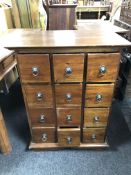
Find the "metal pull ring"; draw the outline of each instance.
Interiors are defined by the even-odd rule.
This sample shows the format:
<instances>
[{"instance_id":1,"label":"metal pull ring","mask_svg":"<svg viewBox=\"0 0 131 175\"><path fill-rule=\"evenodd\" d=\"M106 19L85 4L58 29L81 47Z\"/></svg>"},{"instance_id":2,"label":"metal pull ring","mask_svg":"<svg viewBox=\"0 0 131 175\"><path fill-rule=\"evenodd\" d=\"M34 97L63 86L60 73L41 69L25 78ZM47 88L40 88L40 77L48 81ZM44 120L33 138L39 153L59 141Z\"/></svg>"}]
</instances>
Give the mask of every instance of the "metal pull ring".
<instances>
[{"instance_id":1,"label":"metal pull ring","mask_svg":"<svg viewBox=\"0 0 131 175\"><path fill-rule=\"evenodd\" d=\"M43 133L42 136L42 138L41 138L43 142L46 142L48 138L46 133Z\"/></svg>"},{"instance_id":2,"label":"metal pull ring","mask_svg":"<svg viewBox=\"0 0 131 175\"><path fill-rule=\"evenodd\" d=\"M99 74L102 75L103 75L107 72L107 68L103 65L101 66L100 66L99 70Z\"/></svg>"},{"instance_id":3,"label":"metal pull ring","mask_svg":"<svg viewBox=\"0 0 131 175\"><path fill-rule=\"evenodd\" d=\"M38 76L39 74L39 68L37 67L32 67L32 72L33 76Z\"/></svg>"},{"instance_id":4,"label":"metal pull ring","mask_svg":"<svg viewBox=\"0 0 131 175\"><path fill-rule=\"evenodd\" d=\"M96 139L96 134L92 134L91 138L93 138L91 139L95 141Z\"/></svg>"},{"instance_id":5,"label":"metal pull ring","mask_svg":"<svg viewBox=\"0 0 131 175\"><path fill-rule=\"evenodd\" d=\"M101 94L97 94L96 96L96 100L97 102L101 102L102 100L102 95Z\"/></svg>"},{"instance_id":6,"label":"metal pull ring","mask_svg":"<svg viewBox=\"0 0 131 175\"><path fill-rule=\"evenodd\" d=\"M45 123L45 115L41 114L40 117L40 123Z\"/></svg>"},{"instance_id":7,"label":"metal pull ring","mask_svg":"<svg viewBox=\"0 0 131 175\"><path fill-rule=\"evenodd\" d=\"M93 120L94 120L95 123L97 123L101 120L100 119L98 116L95 116Z\"/></svg>"},{"instance_id":8,"label":"metal pull ring","mask_svg":"<svg viewBox=\"0 0 131 175\"><path fill-rule=\"evenodd\" d=\"M65 139L67 139L67 144L72 144L72 137L69 136Z\"/></svg>"},{"instance_id":9,"label":"metal pull ring","mask_svg":"<svg viewBox=\"0 0 131 175\"><path fill-rule=\"evenodd\" d=\"M72 116L70 115L66 115L66 121L68 122L72 122Z\"/></svg>"},{"instance_id":10,"label":"metal pull ring","mask_svg":"<svg viewBox=\"0 0 131 175\"><path fill-rule=\"evenodd\" d=\"M43 93L39 92L35 95L37 96L37 100L40 101L43 99L44 95Z\"/></svg>"},{"instance_id":11,"label":"metal pull ring","mask_svg":"<svg viewBox=\"0 0 131 175\"><path fill-rule=\"evenodd\" d=\"M72 97L73 96L69 93L68 93L64 96L66 96L66 100L69 101L71 101Z\"/></svg>"},{"instance_id":12,"label":"metal pull ring","mask_svg":"<svg viewBox=\"0 0 131 175\"><path fill-rule=\"evenodd\" d=\"M65 74L68 75L68 76L72 74L72 68L70 67L66 67L65 70Z\"/></svg>"}]
</instances>

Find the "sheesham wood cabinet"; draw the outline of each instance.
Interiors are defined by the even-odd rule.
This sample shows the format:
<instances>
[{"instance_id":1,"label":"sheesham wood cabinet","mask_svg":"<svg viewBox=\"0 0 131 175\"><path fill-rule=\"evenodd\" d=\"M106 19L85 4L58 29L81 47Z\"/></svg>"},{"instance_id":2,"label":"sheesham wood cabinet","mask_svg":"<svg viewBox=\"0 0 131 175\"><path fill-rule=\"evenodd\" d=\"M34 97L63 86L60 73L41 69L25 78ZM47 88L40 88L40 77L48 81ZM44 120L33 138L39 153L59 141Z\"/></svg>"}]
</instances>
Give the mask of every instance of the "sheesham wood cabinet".
<instances>
[{"instance_id":1,"label":"sheesham wood cabinet","mask_svg":"<svg viewBox=\"0 0 131 175\"><path fill-rule=\"evenodd\" d=\"M17 54L17 58L20 77L28 118L31 134L31 142L29 146L30 149L44 149L67 148L87 148L108 147L106 136L109 115L117 76L119 68L120 56L120 49L131 44L130 43L116 34L112 33L112 38L108 38L108 34L106 35L99 32L91 38L92 31L84 32L82 33L78 31L46 31L46 32L30 30L14 30L8 33L17 37L17 42L5 42L5 46L10 49L14 49Z\"/></svg>"}]
</instances>

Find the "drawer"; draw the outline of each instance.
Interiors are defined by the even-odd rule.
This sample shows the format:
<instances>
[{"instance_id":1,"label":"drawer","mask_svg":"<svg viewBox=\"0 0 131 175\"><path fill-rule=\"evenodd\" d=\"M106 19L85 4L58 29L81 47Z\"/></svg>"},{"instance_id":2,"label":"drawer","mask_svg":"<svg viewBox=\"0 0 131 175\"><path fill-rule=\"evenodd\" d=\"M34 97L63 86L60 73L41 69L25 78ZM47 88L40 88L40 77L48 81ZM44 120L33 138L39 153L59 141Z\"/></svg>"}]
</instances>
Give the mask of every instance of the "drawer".
<instances>
[{"instance_id":1,"label":"drawer","mask_svg":"<svg viewBox=\"0 0 131 175\"><path fill-rule=\"evenodd\" d=\"M105 142L105 128L84 128L83 131L83 143L101 143Z\"/></svg>"},{"instance_id":2,"label":"drawer","mask_svg":"<svg viewBox=\"0 0 131 175\"><path fill-rule=\"evenodd\" d=\"M54 127L48 127L44 128L40 127L42 128L33 128L32 131L32 141L35 143L51 143L55 142L56 138L56 133L54 132L56 132Z\"/></svg>"},{"instance_id":3,"label":"drawer","mask_svg":"<svg viewBox=\"0 0 131 175\"><path fill-rule=\"evenodd\" d=\"M28 106L39 107L52 107L53 105L52 89L53 88L49 85L25 85L23 86L24 88L25 95L28 105Z\"/></svg>"},{"instance_id":4,"label":"drawer","mask_svg":"<svg viewBox=\"0 0 131 175\"><path fill-rule=\"evenodd\" d=\"M40 127L55 126L56 122L56 114L54 109L52 108L31 108L27 111L29 111L29 116L31 123L32 127L37 127L35 126Z\"/></svg>"},{"instance_id":5,"label":"drawer","mask_svg":"<svg viewBox=\"0 0 131 175\"><path fill-rule=\"evenodd\" d=\"M61 146L70 147L75 146L79 146L80 144L80 128L72 128L74 129L70 128L60 128L62 129L58 129L58 144Z\"/></svg>"},{"instance_id":6,"label":"drawer","mask_svg":"<svg viewBox=\"0 0 131 175\"><path fill-rule=\"evenodd\" d=\"M54 54L53 57L54 70L54 74L55 82L82 82L83 80L84 61L84 54Z\"/></svg>"},{"instance_id":7,"label":"drawer","mask_svg":"<svg viewBox=\"0 0 131 175\"><path fill-rule=\"evenodd\" d=\"M80 84L76 84L78 85L74 84L75 85L68 84L62 84L60 85L55 85L55 89L56 101L56 106L59 107L63 107L61 106L65 107L76 106L81 106L82 96L82 85Z\"/></svg>"},{"instance_id":8,"label":"drawer","mask_svg":"<svg viewBox=\"0 0 131 175\"><path fill-rule=\"evenodd\" d=\"M117 78L119 65L120 61L120 54L118 53L110 54L110 53L108 54L88 54L88 58L87 71L87 82L115 82L116 78Z\"/></svg>"},{"instance_id":9,"label":"drawer","mask_svg":"<svg viewBox=\"0 0 131 175\"><path fill-rule=\"evenodd\" d=\"M84 127L103 127L107 125L108 118L109 112L109 108L85 108L84 111Z\"/></svg>"},{"instance_id":10,"label":"drawer","mask_svg":"<svg viewBox=\"0 0 131 175\"><path fill-rule=\"evenodd\" d=\"M114 85L115 84L87 84L86 86L86 90L85 105L87 107L109 107L111 104L113 95Z\"/></svg>"},{"instance_id":11,"label":"drawer","mask_svg":"<svg viewBox=\"0 0 131 175\"><path fill-rule=\"evenodd\" d=\"M49 58L48 54L19 54L18 57L19 67L20 75L22 82L28 83L29 82L49 82L51 81L50 72L50 67Z\"/></svg>"},{"instance_id":12,"label":"drawer","mask_svg":"<svg viewBox=\"0 0 131 175\"><path fill-rule=\"evenodd\" d=\"M81 109L79 108L75 108L77 109L73 108L57 108L57 121L59 126L80 126L81 122Z\"/></svg>"}]
</instances>

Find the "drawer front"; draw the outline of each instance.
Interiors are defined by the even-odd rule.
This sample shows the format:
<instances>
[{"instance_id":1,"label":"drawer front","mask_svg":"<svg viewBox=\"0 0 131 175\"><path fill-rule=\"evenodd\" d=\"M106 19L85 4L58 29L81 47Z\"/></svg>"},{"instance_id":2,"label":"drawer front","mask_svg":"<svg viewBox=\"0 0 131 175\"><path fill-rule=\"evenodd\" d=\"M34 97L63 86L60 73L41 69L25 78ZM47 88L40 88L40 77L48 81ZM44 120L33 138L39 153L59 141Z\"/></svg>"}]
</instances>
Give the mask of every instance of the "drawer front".
<instances>
[{"instance_id":1,"label":"drawer front","mask_svg":"<svg viewBox=\"0 0 131 175\"><path fill-rule=\"evenodd\" d=\"M85 108L84 111L84 126L87 127L102 127L107 125L108 118L109 112L109 108Z\"/></svg>"},{"instance_id":2,"label":"drawer front","mask_svg":"<svg viewBox=\"0 0 131 175\"><path fill-rule=\"evenodd\" d=\"M109 107L111 105L113 93L114 88L114 84L90 84L86 85L86 90L85 105L87 107Z\"/></svg>"},{"instance_id":3,"label":"drawer front","mask_svg":"<svg viewBox=\"0 0 131 175\"><path fill-rule=\"evenodd\" d=\"M81 84L77 85L79 84L75 85L66 84L63 84L59 85L55 85L55 89L56 101L56 106L59 107L63 107L61 106L65 107L76 106L81 106L82 96L82 86Z\"/></svg>"},{"instance_id":4,"label":"drawer front","mask_svg":"<svg viewBox=\"0 0 131 175\"><path fill-rule=\"evenodd\" d=\"M81 109L79 108L80 109L76 108L77 109L73 108L57 108L57 121L59 126L80 126L81 122Z\"/></svg>"},{"instance_id":5,"label":"drawer front","mask_svg":"<svg viewBox=\"0 0 131 175\"><path fill-rule=\"evenodd\" d=\"M83 131L83 143L104 143L105 141L105 128L84 128Z\"/></svg>"},{"instance_id":6,"label":"drawer front","mask_svg":"<svg viewBox=\"0 0 131 175\"><path fill-rule=\"evenodd\" d=\"M27 111L29 111L29 116L31 123L32 127L40 127L55 126L56 122L56 117L55 110L52 108L31 108Z\"/></svg>"},{"instance_id":7,"label":"drawer front","mask_svg":"<svg viewBox=\"0 0 131 175\"><path fill-rule=\"evenodd\" d=\"M49 58L48 54L20 54L18 55L19 69L22 82L50 82L51 80L50 73L50 69Z\"/></svg>"},{"instance_id":8,"label":"drawer front","mask_svg":"<svg viewBox=\"0 0 131 175\"><path fill-rule=\"evenodd\" d=\"M24 85L23 88L24 86L25 95L27 100L28 106L41 107L52 107L53 105L52 89L53 88L49 85Z\"/></svg>"},{"instance_id":9,"label":"drawer front","mask_svg":"<svg viewBox=\"0 0 131 175\"><path fill-rule=\"evenodd\" d=\"M82 82L83 80L84 61L84 54L55 54L57 55L53 55L54 72L55 83L56 82Z\"/></svg>"},{"instance_id":10,"label":"drawer front","mask_svg":"<svg viewBox=\"0 0 131 175\"><path fill-rule=\"evenodd\" d=\"M32 131L32 141L35 143L52 143L56 141L56 137L54 136L56 136L55 132L55 128L53 127L49 127L47 128L33 128Z\"/></svg>"},{"instance_id":11,"label":"drawer front","mask_svg":"<svg viewBox=\"0 0 131 175\"><path fill-rule=\"evenodd\" d=\"M5 70L9 68L9 67L13 62L14 60L15 62L15 57L16 56L12 55L6 58L1 62L0 63L0 73L4 73L2 72L7 71Z\"/></svg>"},{"instance_id":12,"label":"drawer front","mask_svg":"<svg viewBox=\"0 0 131 175\"><path fill-rule=\"evenodd\" d=\"M120 54L115 53L113 54L89 54L88 56L87 73L87 82L115 82L115 81L117 77L118 71L120 60Z\"/></svg>"},{"instance_id":13,"label":"drawer front","mask_svg":"<svg viewBox=\"0 0 131 175\"><path fill-rule=\"evenodd\" d=\"M61 146L70 147L75 146L79 146L80 144L80 128L71 129L63 128L62 129L58 129L58 144Z\"/></svg>"}]
</instances>

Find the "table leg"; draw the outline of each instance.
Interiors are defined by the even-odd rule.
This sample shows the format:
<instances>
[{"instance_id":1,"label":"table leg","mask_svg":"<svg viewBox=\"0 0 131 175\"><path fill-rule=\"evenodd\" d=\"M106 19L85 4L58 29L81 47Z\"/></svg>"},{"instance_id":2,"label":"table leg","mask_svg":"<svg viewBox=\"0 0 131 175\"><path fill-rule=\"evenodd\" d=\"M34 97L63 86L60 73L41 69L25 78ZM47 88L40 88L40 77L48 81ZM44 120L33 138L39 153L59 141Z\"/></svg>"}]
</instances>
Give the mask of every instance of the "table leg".
<instances>
[{"instance_id":1,"label":"table leg","mask_svg":"<svg viewBox=\"0 0 131 175\"><path fill-rule=\"evenodd\" d=\"M6 155L10 153L12 149L8 136L7 130L5 124L4 119L0 108L0 144L1 152Z\"/></svg>"}]
</instances>

